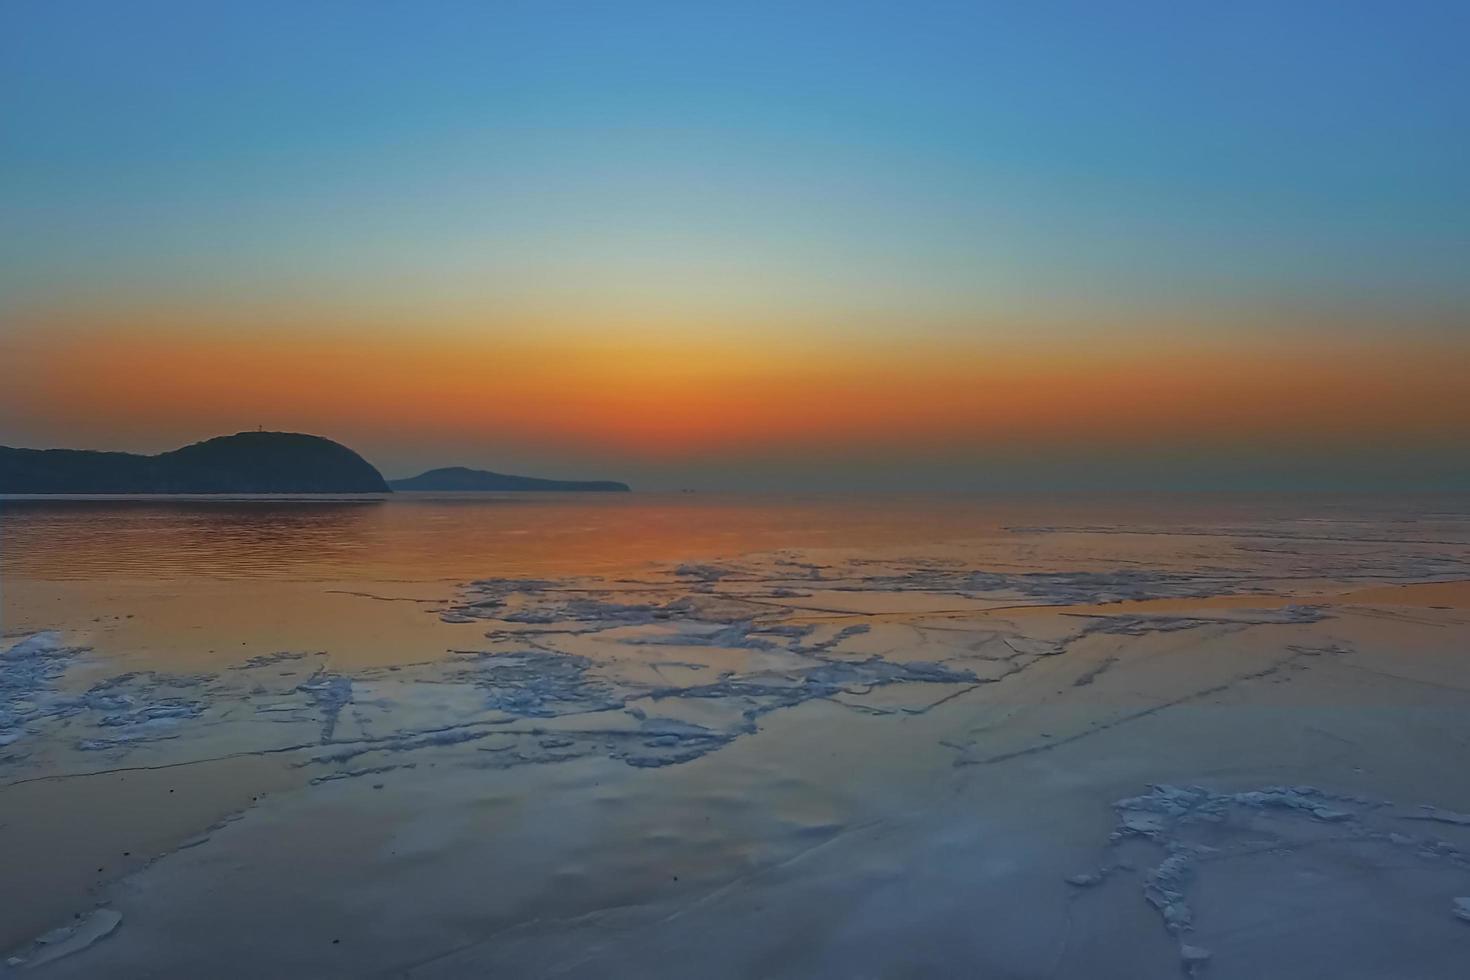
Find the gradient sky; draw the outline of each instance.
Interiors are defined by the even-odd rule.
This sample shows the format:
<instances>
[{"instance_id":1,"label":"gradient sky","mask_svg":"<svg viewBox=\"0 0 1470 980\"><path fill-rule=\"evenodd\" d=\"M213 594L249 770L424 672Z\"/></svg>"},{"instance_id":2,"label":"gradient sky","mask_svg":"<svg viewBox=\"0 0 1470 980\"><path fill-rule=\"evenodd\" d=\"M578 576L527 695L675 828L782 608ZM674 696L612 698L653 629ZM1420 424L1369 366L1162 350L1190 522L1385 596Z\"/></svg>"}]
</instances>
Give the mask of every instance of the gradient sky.
<instances>
[{"instance_id":1,"label":"gradient sky","mask_svg":"<svg viewBox=\"0 0 1470 980\"><path fill-rule=\"evenodd\" d=\"M394 477L439 464L627 480L646 488L1470 487L1470 4L1445 2L848 3L8 2L0 19L0 444L156 450L255 425L321 433L349 443Z\"/></svg>"}]
</instances>

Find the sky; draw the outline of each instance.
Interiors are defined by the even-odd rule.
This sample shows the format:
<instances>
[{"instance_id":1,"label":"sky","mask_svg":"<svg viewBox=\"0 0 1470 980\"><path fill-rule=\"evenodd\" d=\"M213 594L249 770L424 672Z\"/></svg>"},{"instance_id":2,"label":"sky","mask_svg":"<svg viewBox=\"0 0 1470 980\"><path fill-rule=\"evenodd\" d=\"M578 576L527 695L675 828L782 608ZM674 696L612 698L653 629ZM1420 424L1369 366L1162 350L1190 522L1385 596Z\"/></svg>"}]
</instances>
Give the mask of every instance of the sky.
<instances>
[{"instance_id":1,"label":"sky","mask_svg":"<svg viewBox=\"0 0 1470 980\"><path fill-rule=\"evenodd\" d=\"M356 448L392 478L440 464L627 481L646 489L1470 489L1470 67L1470 4L1443 2L821 2L107 2L8 0L0 19L0 444L153 451L256 426L323 434Z\"/></svg>"}]
</instances>

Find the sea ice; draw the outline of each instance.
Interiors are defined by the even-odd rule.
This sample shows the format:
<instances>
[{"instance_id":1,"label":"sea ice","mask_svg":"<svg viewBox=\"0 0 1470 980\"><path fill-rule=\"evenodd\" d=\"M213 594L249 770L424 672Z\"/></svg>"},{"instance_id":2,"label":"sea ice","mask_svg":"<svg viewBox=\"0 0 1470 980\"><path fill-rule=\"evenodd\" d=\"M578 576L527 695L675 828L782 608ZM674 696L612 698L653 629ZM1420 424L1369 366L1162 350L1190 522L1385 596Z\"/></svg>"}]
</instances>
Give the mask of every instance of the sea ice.
<instances>
[{"instance_id":1,"label":"sea ice","mask_svg":"<svg viewBox=\"0 0 1470 980\"><path fill-rule=\"evenodd\" d=\"M1465 826L1470 826L1470 815L1426 805L1421 805L1418 812L1405 815L1407 819L1430 821Z\"/></svg>"},{"instance_id":2,"label":"sea ice","mask_svg":"<svg viewBox=\"0 0 1470 980\"><path fill-rule=\"evenodd\" d=\"M122 915L114 909L98 908L81 917L76 921L54 929L37 938L26 952L7 959L7 965L29 970L77 952L110 935L121 923Z\"/></svg>"}]
</instances>

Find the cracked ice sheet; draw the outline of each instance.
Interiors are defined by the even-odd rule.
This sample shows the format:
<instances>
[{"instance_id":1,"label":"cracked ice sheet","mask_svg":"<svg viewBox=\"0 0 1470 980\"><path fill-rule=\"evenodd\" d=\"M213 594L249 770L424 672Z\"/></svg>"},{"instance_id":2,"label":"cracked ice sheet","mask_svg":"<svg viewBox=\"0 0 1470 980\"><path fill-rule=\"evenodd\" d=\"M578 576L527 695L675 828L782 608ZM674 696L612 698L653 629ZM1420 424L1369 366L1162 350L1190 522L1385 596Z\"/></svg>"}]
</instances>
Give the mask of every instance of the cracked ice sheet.
<instances>
[{"instance_id":1,"label":"cracked ice sheet","mask_svg":"<svg viewBox=\"0 0 1470 980\"><path fill-rule=\"evenodd\" d=\"M688 761L753 731L761 715L837 694L860 697L891 684L966 684L979 677L963 657L890 660L877 651L845 651L844 644L870 632L866 623L834 628L791 621L791 611L687 590L689 574L674 573L635 601L625 600L626 582L599 589L597 582L483 581L472 584L450 614L490 624L487 648L455 650L445 659L352 671L336 670L326 654L277 653L252 656L222 672L182 675L143 670L96 681L75 699L30 717L13 735L11 760L30 775L99 769L73 756L94 753L108 766L165 765L217 755L323 749L310 757L326 763L345 763L368 753L413 751L481 739L493 728L516 720L621 712L630 700L724 702L731 710L693 712L722 718L721 727L659 733L633 751L560 738L550 745L537 728L517 728L528 736L526 747L506 759L562 762L570 755L599 750L637 767ZM18 643L16 662L30 663L29 643L59 644L51 633ZM52 666L43 682L55 681L62 668ZM696 589L718 580L701 574Z\"/></svg>"},{"instance_id":2,"label":"cracked ice sheet","mask_svg":"<svg viewBox=\"0 0 1470 980\"><path fill-rule=\"evenodd\" d=\"M1433 975L1443 967L1443 937L1460 938L1451 919L1462 919L1455 894L1470 880L1470 850L1405 824L1389 802L1361 794L1332 793L1311 785L1269 786L1234 792L1213 791L1207 787L1159 784L1140 795L1114 802L1119 821L1111 837L1114 849L1097 870L1069 878L1070 883L1090 888L1119 879L1140 890L1167 930L1179 938L1182 971L1194 976L1213 957L1213 946L1227 943L1230 966L1244 975L1315 974ZM1410 923L1366 940L1342 928L1343 921L1381 922L1391 894L1397 919L1411 914ZM1122 855L1134 841L1151 854L1139 863Z\"/></svg>"},{"instance_id":3,"label":"cracked ice sheet","mask_svg":"<svg viewBox=\"0 0 1470 980\"><path fill-rule=\"evenodd\" d=\"M446 659L361 670L340 669L327 658L259 662L193 682L208 707L191 719L189 739L140 739L106 749L109 764L164 760L216 745L303 746L291 761L323 760L304 768L314 778L339 775L309 791L371 793L369 779L420 779L413 760L432 758L469 771L521 771L537 762L681 771L690 763L733 765L754 731L779 729L806 752L828 747L839 732L864 750L848 764L896 794L896 776L873 762L885 755L874 740L902 732L908 755L924 745L928 778L937 778L959 758L982 760L1004 746L1035 750L1038 760L1058 756L1133 721L1158 721L1157 706L1217 690L1230 695L1279 680L1298 666L1291 645L1310 647L1335 665L1357 656L1334 641L1342 616L1305 621L1251 613L1249 602L1229 617L1200 615L1211 600L1178 597L1209 589L1254 592L1252 578L1169 574L1057 573L1017 582L1009 571L998 583L963 566L891 558L879 565L828 560L818 570L858 594L868 571L873 604L853 617L803 609L799 592L814 579L773 561L731 562L720 576L653 571L644 582L493 583L469 588L452 610L493 599L453 627L489 634ZM894 610L893 591L911 593L971 590L1050 609L989 617L972 606L939 618ZM1066 607L1081 589L1182 605L1130 612L1124 630L1096 630L1097 610ZM892 715L852 711L851 703L880 711L925 704L942 689L959 692L984 679L978 690L924 715L904 713L904 729L853 727L891 724ZM129 691L144 709L162 699L157 680ZM1110 657L1118 658L1075 694L1073 682ZM823 718L820 729L791 728L796 718ZM651 859L647 843L615 842ZM757 797L770 796L771 785L759 779ZM857 623L869 628L829 642Z\"/></svg>"},{"instance_id":4,"label":"cracked ice sheet","mask_svg":"<svg viewBox=\"0 0 1470 980\"><path fill-rule=\"evenodd\" d=\"M1389 733L1372 717L1340 719L1334 710L1271 710L1301 696L1268 680L1237 684L1238 713L1158 714L1055 749L946 780L947 754L932 747L960 718L940 712L906 719L901 739L885 720L814 702L769 717L762 737L740 740L698 763L658 771L656 780L619 781L594 759L514 770L418 769L384 775L392 795L376 794L363 779L342 780L270 801L205 844L154 866L119 906L128 924L105 944L62 965L57 976L86 976L86 967L156 966L161 949L169 967L185 974L224 958L257 969L315 975L393 969L415 977L468 975L843 976L900 969L950 976L958 964L981 975L1179 976L1182 946L1142 895L1140 876L1160 860L1160 844L1134 840L1133 873L1116 873L1080 895L1064 878L1101 863L1099 845L1118 824L1111 802L1146 792L1145 772L1311 772L1340 787L1319 804L1423 837L1425 824L1396 821L1426 794L1447 805L1467 790L1457 772L1407 773L1400 761L1425 731L1413 713L1397 715ZM1400 956L1419 978L1457 977L1464 925L1441 892L1458 887L1437 860L1422 874L1387 862L1424 860L1394 843L1348 841L1299 851L1308 862L1246 854L1203 867L1191 883L1195 917L1189 945L1210 950L1209 976L1273 976L1273 962L1344 977L1382 976L1380 954ZM1199 831L1231 840L1293 843L1342 835L1352 827L1293 807L1251 806L1245 833L1205 822ZM1378 736L1336 764L1300 732L1325 723L1349 737ZM354 896L351 910L307 909L279 882L303 877L329 893ZM1361 948L1385 929L1407 941L1344 953L1326 941L1348 922ZM1251 916L1265 895L1291 916L1291 929L1263 929ZM393 936L352 924L364 909L395 908ZM1385 784L1401 805L1389 811L1350 799ZM169 936L211 936L210 916L224 916L235 925L206 942L165 942ZM1247 780L1211 793L1245 794L1271 784ZM264 953L248 936L282 937ZM220 863L237 868L221 890ZM352 847L322 844L351 832Z\"/></svg>"},{"instance_id":5,"label":"cracked ice sheet","mask_svg":"<svg viewBox=\"0 0 1470 980\"><path fill-rule=\"evenodd\" d=\"M724 698L739 700L746 720L804 700L906 681L933 681L920 674L940 670L951 683L993 683L1025 670L1038 658L1066 652L1067 638L1041 643L1004 626L990 630L988 654L975 643L937 644L921 623L886 606L889 596L915 589L989 589L1036 599L1041 609L1073 597L1080 588L1105 595L1199 591L1199 583L1177 572L989 573L929 560L806 564L803 579L847 580L846 595L875 605L864 613L890 620L837 626L804 607L685 589L768 587L760 573L786 574L789 558L769 562L657 571L645 581L482 580L447 610L470 620L491 619L492 651L456 655L479 657L491 677L476 677L450 664L414 664L352 675L328 671L326 658L288 653L253 656L232 670L233 677L139 672L95 682L81 700L118 710L78 719L75 729L90 721L100 730L77 735L71 747L121 762L136 748L150 750L150 765L171 758L162 742L176 737L183 721L193 752L214 744L251 752L310 744L303 728L320 725L320 741L366 741L439 735L446 729L494 723L509 715L615 710L630 696ZM1137 600L1070 610L1091 617L1080 630L1138 633L1233 624L1246 626L1308 611L1267 598L1277 612L1250 612L1251 597ZM602 695L573 705L564 692L540 692L558 673L534 667L535 662L595 673L583 686L603 685ZM533 666L516 676L510 665L485 656L498 648L524 658L517 642L566 657L552 660L530 651ZM1200 619L1166 613L1223 601L1233 606ZM1163 615L1122 617L1111 612L1152 603L1169 604ZM861 656L884 665L877 673L856 662ZM274 730L249 725L252 717L266 717ZM12 744L26 734L10 725L6 737ZM903 662L919 664L918 671L889 669ZM264 673L270 684L240 671ZM954 612L973 617L978 608Z\"/></svg>"}]
</instances>

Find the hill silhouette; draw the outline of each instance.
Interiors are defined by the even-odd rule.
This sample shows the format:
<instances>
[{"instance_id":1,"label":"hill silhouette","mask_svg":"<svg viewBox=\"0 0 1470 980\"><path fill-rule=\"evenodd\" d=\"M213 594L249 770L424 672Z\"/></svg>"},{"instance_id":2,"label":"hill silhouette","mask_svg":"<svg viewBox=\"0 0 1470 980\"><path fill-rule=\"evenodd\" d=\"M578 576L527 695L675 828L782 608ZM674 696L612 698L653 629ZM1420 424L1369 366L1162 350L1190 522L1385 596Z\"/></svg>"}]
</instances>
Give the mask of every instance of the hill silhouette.
<instances>
[{"instance_id":1,"label":"hill silhouette","mask_svg":"<svg viewBox=\"0 0 1470 980\"><path fill-rule=\"evenodd\" d=\"M385 493L391 490L377 469L348 447L319 436L279 432L246 432L214 438L157 455L59 449L42 450L0 447L0 493L46 494L51 493L102 494L152 493Z\"/></svg>"},{"instance_id":2,"label":"hill silhouette","mask_svg":"<svg viewBox=\"0 0 1470 980\"><path fill-rule=\"evenodd\" d=\"M427 471L415 477L390 481L390 486L396 491L476 492L487 491L573 491L596 492L629 492L628 484L615 481L565 481L510 475L461 467L446 467Z\"/></svg>"}]
</instances>

